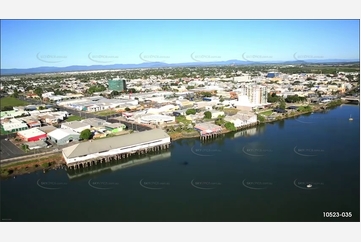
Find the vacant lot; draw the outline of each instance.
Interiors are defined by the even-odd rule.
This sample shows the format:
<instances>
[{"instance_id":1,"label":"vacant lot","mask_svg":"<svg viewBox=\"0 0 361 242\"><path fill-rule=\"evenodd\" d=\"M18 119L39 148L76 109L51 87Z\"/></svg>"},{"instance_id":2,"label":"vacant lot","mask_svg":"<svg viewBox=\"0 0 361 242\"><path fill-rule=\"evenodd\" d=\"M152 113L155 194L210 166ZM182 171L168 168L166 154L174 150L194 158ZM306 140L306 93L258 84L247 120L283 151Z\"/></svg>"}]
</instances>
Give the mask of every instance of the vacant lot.
<instances>
[{"instance_id":1,"label":"vacant lot","mask_svg":"<svg viewBox=\"0 0 361 242\"><path fill-rule=\"evenodd\" d=\"M65 120L66 122L79 121L83 119L82 117L75 115L71 115L73 116L70 116Z\"/></svg>"},{"instance_id":2,"label":"vacant lot","mask_svg":"<svg viewBox=\"0 0 361 242\"><path fill-rule=\"evenodd\" d=\"M264 112L258 113L265 116L268 116L272 114L274 112L271 110L269 110Z\"/></svg>"},{"instance_id":3,"label":"vacant lot","mask_svg":"<svg viewBox=\"0 0 361 242\"><path fill-rule=\"evenodd\" d=\"M94 112L94 114L101 116L109 116L113 115L118 114L118 112L114 110L106 110L104 111Z\"/></svg>"},{"instance_id":4,"label":"vacant lot","mask_svg":"<svg viewBox=\"0 0 361 242\"><path fill-rule=\"evenodd\" d=\"M4 107L9 106L14 107L19 106L23 106L28 105L28 103L24 101L11 97L4 97L0 99L0 107L2 111Z\"/></svg>"}]
</instances>

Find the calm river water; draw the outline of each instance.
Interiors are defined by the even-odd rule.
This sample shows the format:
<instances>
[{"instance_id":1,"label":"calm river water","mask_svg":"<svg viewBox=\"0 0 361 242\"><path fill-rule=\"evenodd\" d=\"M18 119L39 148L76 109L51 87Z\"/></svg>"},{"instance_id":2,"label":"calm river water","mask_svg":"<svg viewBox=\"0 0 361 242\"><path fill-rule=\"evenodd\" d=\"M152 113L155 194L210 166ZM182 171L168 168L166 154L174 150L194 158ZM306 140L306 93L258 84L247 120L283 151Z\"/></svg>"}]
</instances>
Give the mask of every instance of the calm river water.
<instances>
[{"instance_id":1,"label":"calm river water","mask_svg":"<svg viewBox=\"0 0 361 242\"><path fill-rule=\"evenodd\" d=\"M198 139L189 139L174 141L169 151L129 159L129 161L142 164L127 167L120 162L89 168L83 171L71 172L63 169L32 173L1 181L1 221L114 221L118 222L167 221L201 222L214 221L246 222L257 221L360 221L360 116L359 105L344 105L324 113L316 113L261 126L236 133L230 133L213 140L202 142ZM323 212L339 212L339 217L325 217ZM348 121L351 114L354 121Z\"/></svg>"}]
</instances>

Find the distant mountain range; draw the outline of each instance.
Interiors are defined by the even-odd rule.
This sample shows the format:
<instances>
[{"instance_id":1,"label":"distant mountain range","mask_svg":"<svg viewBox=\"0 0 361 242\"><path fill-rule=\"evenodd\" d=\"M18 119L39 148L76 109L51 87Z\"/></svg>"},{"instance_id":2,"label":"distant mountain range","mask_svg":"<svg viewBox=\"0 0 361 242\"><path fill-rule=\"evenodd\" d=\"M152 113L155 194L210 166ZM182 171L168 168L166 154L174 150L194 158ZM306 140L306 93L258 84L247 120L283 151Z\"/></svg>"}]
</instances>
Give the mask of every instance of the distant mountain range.
<instances>
[{"instance_id":1,"label":"distant mountain range","mask_svg":"<svg viewBox=\"0 0 361 242\"><path fill-rule=\"evenodd\" d=\"M22 69L12 68L14 69L0 69L1 75L31 74L44 73L64 72L89 71L104 70L127 69L159 68L176 67L190 67L215 66L248 65L264 65L271 64L290 65L313 64L327 64L346 63L350 63L359 62L359 59L323 59L317 60L313 59L313 60L282 61L273 61L257 62L249 61L233 60L213 62L194 62L171 64L166 63L162 62L147 62L139 64L122 64L100 65L93 65L89 66L81 65L76 65L65 67L41 67Z\"/></svg>"}]
</instances>

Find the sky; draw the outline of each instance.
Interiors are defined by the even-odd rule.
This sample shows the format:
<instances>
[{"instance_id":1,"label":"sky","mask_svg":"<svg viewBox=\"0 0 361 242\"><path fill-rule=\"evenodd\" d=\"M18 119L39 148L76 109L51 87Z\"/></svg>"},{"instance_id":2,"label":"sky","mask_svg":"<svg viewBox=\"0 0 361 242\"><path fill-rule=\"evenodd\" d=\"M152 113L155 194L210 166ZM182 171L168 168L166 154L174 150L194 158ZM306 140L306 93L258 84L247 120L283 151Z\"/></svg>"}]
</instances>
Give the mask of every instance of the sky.
<instances>
[{"instance_id":1,"label":"sky","mask_svg":"<svg viewBox=\"0 0 361 242\"><path fill-rule=\"evenodd\" d=\"M285 61L321 59L359 59L360 26L359 20L1 20L1 69L20 68L30 68L48 66L62 67L76 65L138 64L148 62L185 63L183 62L240 60L249 61Z\"/></svg>"}]
</instances>

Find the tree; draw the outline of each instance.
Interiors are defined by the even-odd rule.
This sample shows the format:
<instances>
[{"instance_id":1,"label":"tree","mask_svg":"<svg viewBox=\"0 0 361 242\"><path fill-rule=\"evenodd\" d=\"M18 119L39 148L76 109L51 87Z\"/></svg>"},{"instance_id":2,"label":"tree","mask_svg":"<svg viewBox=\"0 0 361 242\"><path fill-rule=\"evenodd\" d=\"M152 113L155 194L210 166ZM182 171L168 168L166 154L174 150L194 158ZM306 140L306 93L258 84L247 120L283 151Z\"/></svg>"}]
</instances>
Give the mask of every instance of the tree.
<instances>
[{"instance_id":1,"label":"tree","mask_svg":"<svg viewBox=\"0 0 361 242\"><path fill-rule=\"evenodd\" d=\"M37 87L34 91L34 93L40 97L41 98L43 93L43 89L41 87Z\"/></svg>"},{"instance_id":2,"label":"tree","mask_svg":"<svg viewBox=\"0 0 361 242\"><path fill-rule=\"evenodd\" d=\"M284 99L282 98L281 97L279 104L279 108L281 109L285 109L286 107L286 103Z\"/></svg>"},{"instance_id":3,"label":"tree","mask_svg":"<svg viewBox=\"0 0 361 242\"><path fill-rule=\"evenodd\" d=\"M17 88L15 88L13 94L11 96L15 98L18 98L19 96Z\"/></svg>"},{"instance_id":4,"label":"tree","mask_svg":"<svg viewBox=\"0 0 361 242\"><path fill-rule=\"evenodd\" d=\"M228 130L232 131L236 131L237 130L232 122L226 122L225 124L225 128Z\"/></svg>"},{"instance_id":5,"label":"tree","mask_svg":"<svg viewBox=\"0 0 361 242\"><path fill-rule=\"evenodd\" d=\"M117 96L121 94L119 92L114 90L114 91L111 92L111 96Z\"/></svg>"},{"instance_id":6,"label":"tree","mask_svg":"<svg viewBox=\"0 0 361 242\"><path fill-rule=\"evenodd\" d=\"M127 107L126 106L125 111L129 112L127 111L130 111L130 109L131 108Z\"/></svg>"},{"instance_id":7,"label":"tree","mask_svg":"<svg viewBox=\"0 0 361 242\"><path fill-rule=\"evenodd\" d=\"M196 110L194 109L189 109L186 111L186 115L192 115L190 114L195 115L196 114Z\"/></svg>"},{"instance_id":8,"label":"tree","mask_svg":"<svg viewBox=\"0 0 361 242\"><path fill-rule=\"evenodd\" d=\"M90 139L92 134L90 130L91 129L87 129L83 130L80 134L80 138L79 136L80 139L88 140Z\"/></svg>"},{"instance_id":9,"label":"tree","mask_svg":"<svg viewBox=\"0 0 361 242\"><path fill-rule=\"evenodd\" d=\"M212 113L210 111L206 111L205 113L204 111L204 118L207 119L211 119L212 117Z\"/></svg>"},{"instance_id":10,"label":"tree","mask_svg":"<svg viewBox=\"0 0 361 242\"><path fill-rule=\"evenodd\" d=\"M46 108L43 106L39 106L39 110L44 110Z\"/></svg>"}]
</instances>

